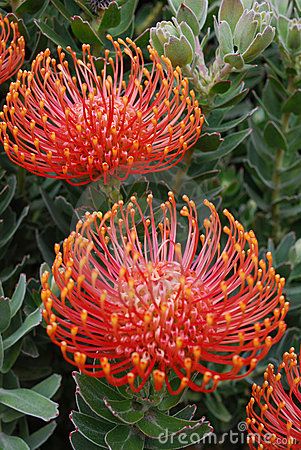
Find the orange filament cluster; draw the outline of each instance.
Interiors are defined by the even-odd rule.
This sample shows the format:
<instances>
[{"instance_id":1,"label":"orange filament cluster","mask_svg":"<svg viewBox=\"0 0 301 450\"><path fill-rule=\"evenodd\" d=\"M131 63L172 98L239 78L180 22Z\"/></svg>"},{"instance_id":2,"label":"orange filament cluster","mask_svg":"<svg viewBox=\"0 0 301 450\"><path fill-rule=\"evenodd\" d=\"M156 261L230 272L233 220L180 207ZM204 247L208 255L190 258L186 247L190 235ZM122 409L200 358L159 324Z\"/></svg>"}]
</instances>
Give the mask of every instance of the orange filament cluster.
<instances>
[{"instance_id":1,"label":"orange filament cluster","mask_svg":"<svg viewBox=\"0 0 301 450\"><path fill-rule=\"evenodd\" d=\"M19 71L17 81L11 84L1 116L0 137L9 158L15 163L40 176L63 179L72 184L80 185L103 178L104 182L112 175L122 180L130 174L140 174L167 169L178 163L186 152L199 138L204 120L193 91L189 91L189 81L182 76L180 68L173 69L169 59L160 56L152 47L148 48L151 64L146 66L141 50L131 39L115 41L108 36L114 48L113 57L107 49L103 58L97 60L90 54L90 45L83 45L82 59L77 59L76 53L68 48L73 61L71 71L62 49L58 47L58 61L52 57L48 49L40 53L33 62L30 71ZM125 65L129 61L130 73L125 75Z\"/></svg>"},{"instance_id":2,"label":"orange filament cluster","mask_svg":"<svg viewBox=\"0 0 301 450\"><path fill-rule=\"evenodd\" d=\"M294 348L292 348L283 355L283 360L276 373L272 364L269 365L264 375L264 382L262 387L254 384L252 391L252 397L247 408L247 421L249 432L249 447L252 449L274 449L272 450L289 449L294 450L301 449L301 359L297 355Z\"/></svg>"},{"instance_id":3,"label":"orange filament cluster","mask_svg":"<svg viewBox=\"0 0 301 450\"><path fill-rule=\"evenodd\" d=\"M51 340L60 347L66 360L80 369L83 373L96 377L104 377L111 383L118 386L128 383L134 391L139 391L151 377L157 391L165 387L175 395L187 386L196 391L209 392L215 389L219 381L244 377L254 369L258 361L266 356L272 345L280 340L286 328L284 321L288 308L283 295L285 280L278 275L272 265L272 256L268 252L265 260L258 260L258 244L253 231L245 231L242 225L225 209L224 214L230 224L222 229L219 216L213 204L205 199L204 204L210 209L210 216L203 221L204 233L200 231L195 203L186 196L182 196L186 204L178 214L174 194L170 192L167 201L156 211L151 193L147 198L147 208L133 196L127 206L120 201L104 214L99 212L87 213L83 221L79 221L76 228L64 242L62 252L56 244L56 258L52 269L53 281L49 280L50 274L45 272L42 279L42 298L45 308L43 314ZM177 241L179 213L188 223L184 241ZM60 299L51 288L54 281L60 291ZM223 249L221 243L222 230L226 238ZM175 387L174 380L175 375L179 380Z\"/></svg>"},{"instance_id":4,"label":"orange filament cluster","mask_svg":"<svg viewBox=\"0 0 301 450\"><path fill-rule=\"evenodd\" d=\"M20 36L18 28L18 24L8 21L10 20L6 17L3 18L0 14L0 39L1 43L0 56L0 84L4 83L7 80L13 75L14 75L24 62L25 52L25 42L23 36Z\"/></svg>"}]
</instances>

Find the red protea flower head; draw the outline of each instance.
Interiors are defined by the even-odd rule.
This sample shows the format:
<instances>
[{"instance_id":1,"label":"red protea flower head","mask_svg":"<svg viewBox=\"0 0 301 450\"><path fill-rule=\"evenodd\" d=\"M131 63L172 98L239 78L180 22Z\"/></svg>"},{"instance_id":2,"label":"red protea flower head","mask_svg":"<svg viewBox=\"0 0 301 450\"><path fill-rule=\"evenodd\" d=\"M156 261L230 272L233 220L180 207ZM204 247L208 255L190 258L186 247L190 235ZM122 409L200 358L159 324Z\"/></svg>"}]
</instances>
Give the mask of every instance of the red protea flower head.
<instances>
[{"instance_id":1,"label":"red protea flower head","mask_svg":"<svg viewBox=\"0 0 301 450\"><path fill-rule=\"evenodd\" d=\"M100 212L87 213L84 221L79 221L76 230L64 241L63 252L56 246L57 255L52 269L54 280L61 294L59 299L50 286L49 273L44 273L42 280L42 298L45 307L44 318L48 324L47 331L53 342L60 346L66 360L79 367L82 372L95 377L106 377L109 382L116 385L130 384L133 390L140 390L152 373L156 389L160 389L165 381L169 392L176 393L187 386L197 391L212 391L220 380L238 379L251 372L258 361L266 355L273 343L278 342L285 330L284 318L289 308L282 293L285 281L272 266L272 256L267 252L267 262L258 259L258 245L253 231L246 232L241 224L225 209L224 213L230 224L223 229L226 240L222 248L220 219L213 204L205 200L211 215L204 220L205 234L200 234L195 203L184 196L186 204L180 212L188 221L187 236L182 244L177 241L177 210L174 195L170 192L168 200L161 205L162 215L156 220L158 212L154 211L152 194L147 197L148 215L144 214L142 205L133 197L126 207L121 201L103 216ZM176 375L181 381L178 388L173 388L169 380Z\"/></svg>"},{"instance_id":2,"label":"red protea flower head","mask_svg":"<svg viewBox=\"0 0 301 450\"><path fill-rule=\"evenodd\" d=\"M274 366L270 363L264 375L264 382L262 388L254 383L252 391L252 397L247 407L247 421L249 432L249 447L252 449L271 449L275 450L286 449L290 449L294 450L301 449L301 355L297 356L293 347L283 355L283 360L275 374Z\"/></svg>"},{"instance_id":3,"label":"red protea flower head","mask_svg":"<svg viewBox=\"0 0 301 450\"><path fill-rule=\"evenodd\" d=\"M23 63L25 56L25 42L23 36L20 36L17 23L12 22L11 23L7 17L3 18L0 13L0 38L1 42L0 57L0 85L4 82L17 72Z\"/></svg>"},{"instance_id":4,"label":"red protea flower head","mask_svg":"<svg viewBox=\"0 0 301 450\"><path fill-rule=\"evenodd\" d=\"M69 49L73 62L73 76L61 48L57 48L59 63L52 58L49 50L40 53L33 62L31 71L20 71L16 82L12 83L3 110L0 136L7 154L12 161L38 175L66 180L71 184L84 184L103 177L105 183L110 174L124 180L131 173L145 173L164 170L178 163L188 148L196 142L200 135L203 118L193 91L189 91L189 81L183 77L180 69L173 70L170 61L166 58L160 59L156 51L149 46L149 53L152 63L148 69L145 65L142 52L129 38L126 44L121 38L116 43L110 36L115 52L115 57L110 57L110 52L106 49L102 71L95 67L100 64L90 53L90 45L83 45L83 59L77 59L76 53ZM125 75L126 56L130 65L130 73Z\"/></svg>"}]
</instances>

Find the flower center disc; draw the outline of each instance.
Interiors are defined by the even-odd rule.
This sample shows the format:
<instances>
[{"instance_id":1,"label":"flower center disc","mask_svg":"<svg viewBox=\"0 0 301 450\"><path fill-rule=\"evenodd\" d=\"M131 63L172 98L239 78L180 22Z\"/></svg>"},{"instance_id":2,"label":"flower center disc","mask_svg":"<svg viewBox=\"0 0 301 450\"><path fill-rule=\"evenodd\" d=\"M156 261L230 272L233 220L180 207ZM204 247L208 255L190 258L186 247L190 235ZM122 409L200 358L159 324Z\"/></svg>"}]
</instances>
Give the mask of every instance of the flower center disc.
<instances>
[{"instance_id":1,"label":"flower center disc","mask_svg":"<svg viewBox=\"0 0 301 450\"><path fill-rule=\"evenodd\" d=\"M172 355L179 355L180 351L176 343L179 337L183 344L183 358L185 355L184 348L195 345L203 327L206 323L206 315L208 311L208 301L202 301L200 297L204 291L203 283L199 280L194 272L190 271L183 273L183 269L178 262L164 262L152 267L143 266L137 266L129 270L129 279L121 281L118 287L119 291L120 320L117 339L121 341L117 349L120 354L125 352L129 355L147 348L149 354L144 354L144 358L154 357L158 360L165 361L169 360Z\"/></svg>"},{"instance_id":2,"label":"flower center disc","mask_svg":"<svg viewBox=\"0 0 301 450\"><path fill-rule=\"evenodd\" d=\"M136 139L140 137L140 122L137 118L137 114L134 108L126 102L125 104L122 99L109 97L105 99L101 96L92 96L83 102L75 104L70 112L68 122L63 133L65 137L64 147L73 150L73 157L77 153L81 163L85 166L91 162L96 169L101 169L103 163L108 164L109 170L121 165L126 165L128 156L134 154L138 150L134 144ZM143 149L139 148L139 152L143 154Z\"/></svg>"}]
</instances>

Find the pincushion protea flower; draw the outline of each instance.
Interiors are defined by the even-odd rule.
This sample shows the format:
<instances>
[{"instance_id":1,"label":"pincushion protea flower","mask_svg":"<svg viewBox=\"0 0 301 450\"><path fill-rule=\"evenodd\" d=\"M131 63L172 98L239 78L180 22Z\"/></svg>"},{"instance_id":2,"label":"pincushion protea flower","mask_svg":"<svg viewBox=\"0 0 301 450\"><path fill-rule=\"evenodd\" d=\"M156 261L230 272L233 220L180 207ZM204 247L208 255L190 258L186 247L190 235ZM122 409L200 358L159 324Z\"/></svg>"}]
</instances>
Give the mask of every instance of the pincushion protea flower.
<instances>
[{"instance_id":1,"label":"pincushion protea flower","mask_svg":"<svg viewBox=\"0 0 301 450\"><path fill-rule=\"evenodd\" d=\"M48 272L42 276L42 298L45 308L43 315L48 324L47 331L53 342L60 346L66 360L79 367L83 373L96 377L105 377L114 385L130 384L133 390L139 391L152 374L156 389L160 390L165 382L169 391L175 394L187 386L197 391L212 391L220 380L236 379L244 376L253 370L257 362L267 354L271 346L280 339L285 330L284 318L289 308L282 294L285 281L272 266L272 256L267 252L267 262L258 259L258 245L253 231L246 232L243 227L228 211L223 211L230 224L222 229L227 239L221 251L221 222L213 204L205 200L211 214L204 222L205 234L200 234L195 203L184 196L185 205L180 212L188 221L187 237L182 246L177 240L177 211L174 195L169 192L169 199L161 205L162 219L156 222L151 193L147 198L149 217L145 217L141 206L134 196L126 207L121 201L103 216L100 212L87 213L84 222L80 221L75 231L63 242L63 254L56 244L56 258L52 269L54 279L61 293L60 299L51 291ZM178 387L173 388L170 381L175 374L181 380Z\"/></svg>"},{"instance_id":2,"label":"pincushion protea flower","mask_svg":"<svg viewBox=\"0 0 301 450\"><path fill-rule=\"evenodd\" d=\"M84 45L82 60L77 59L76 53L69 48L73 61L75 76L71 75L64 53L58 48L58 63L52 58L49 50L40 53L33 62L31 71L20 71L16 82L12 83L3 109L0 135L6 152L12 161L38 175L66 180L71 184L83 184L102 178L106 181L110 174L124 180L130 173L144 173L164 170L179 162L188 148L199 139L203 118L193 91L189 91L188 79L183 78L180 68L174 71L168 58L160 59L158 53L149 46L151 64L150 69L146 68L141 50L130 39L115 41L109 37L114 47L115 57L111 58L109 50L105 50L104 69L97 71L95 58L90 55L90 45ZM128 76L124 75L126 61L121 50L129 59L130 71Z\"/></svg>"},{"instance_id":3,"label":"pincushion protea flower","mask_svg":"<svg viewBox=\"0 0 301 450\"><path fill-rule=\"evenodd\" d=\"M20 36L17 23L12 22L11 23L7 17L3 18L0 13L0 39L1 43L0 56L0 85L13 75L14 75L24 62L25 52L25 42L23 36Z\"/></svg>"},{"instance_id":4,"label":"pincushion protea flower","mask_svg":"<svg viewBox=\"0 0 301 450\"><path fill-rule=\"evenodd\" d=\"M262 388L254 383L252 391L252 397L247 408L247 421L249 432L249 447L252 449L301 449L301 357L299 354L299 361L294 348L291 348L290 351L285 353L283 357L283 361L278 368L276 373L272 364L269 365L264 375L264 382Z\"/></svg>"}]
</instances>

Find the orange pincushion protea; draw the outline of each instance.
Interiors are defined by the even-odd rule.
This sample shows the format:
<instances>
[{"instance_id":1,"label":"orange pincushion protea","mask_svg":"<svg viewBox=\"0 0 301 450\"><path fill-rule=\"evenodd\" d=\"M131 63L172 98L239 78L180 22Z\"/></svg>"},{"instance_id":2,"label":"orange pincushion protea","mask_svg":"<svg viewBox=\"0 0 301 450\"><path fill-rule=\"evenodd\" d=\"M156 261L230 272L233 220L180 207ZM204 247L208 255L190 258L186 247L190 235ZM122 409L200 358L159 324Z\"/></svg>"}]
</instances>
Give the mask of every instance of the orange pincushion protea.
<instances>
[{"instance_id":1,"label":"orange pincushion protea","mask_svg":"<svg viewBox=\"0 0 301 450\"><path fill-rule=\"evenodd\" d=\"M18 28L18 24L8 21L10 20L6 17L3 18L0 14L0 39L1 43L0 56L0 85L13 75L14 75L24 62L25 52L25 42L23 36L20 36Z\"/></svg>"},{"instance_id":2,"label":"orange pincushion protea","mask_svg":"<svg viewBox=\"0 0 301 450\"><path fill-rule=\"evenodd\" d=\"M84 222L80 221L75 231L64 241L63 254L56 245L57 254L53 267L53 277L61 293L60 299L51 291L48 272L42 276L42 298L45 308L43 315L48 324L47 331L53 342L60 346L66 360L79 367L83 373L96 377L104 377L115 386L129 383L134 391L139 391L152 374L156 389L160 390L165 382L169 391L175 394L187 386L197 391L209 392L215 388L219 380L237 379L251 372L258 361L267 354L272 344L279 341L285 330L284 318L289 308L282 294L285 281L272 266L272 255L267 253L267 262L258 259L258 245L253 231L246 232L243 227L227 210L223 211L230 224L223 229L227 240L221 251L221 223L214 205L208 201L204 202L212 214L204 222L205 234L200 234L195 203L184 196L185 205L180 212L188 221L187 237L182 246L177 240L177 211L174 195L169 192L169 199L161 205L163 220L155 221L151 193L147 199L149 215L147 219L134 196L126 207L121 201L105 214L87 213ZM169 380L175 375L180 379L179 386L173 389Z\"/></svg>"},{"instance_id":3,"label":"orange pincushion protea","mask_svg":"<svg viewBox=\"0 0 301 450\"><path fill-rule=\"evenodd\" d=\"M130 39L114 41L109 35L115 50L115 57L110 57L110 52L106 49L102 71L95 66L101 63L91 56L89 45L83 45L83 60L77 59L76 53L69 49L73 60L74 72L73 77L64 53L58 48L58 62L52 58L48 49L38 55L32 64L31 71L20 71L16 82L12 83L3 110L0 136L7 154L12 161L37 175L67 180L71 184L85 184L103 177L105 183L110 175L124 180L129 174L162 171L178 163L188 148L195 144L200 135L203 118L193 91L189 91L189 81L182 76L180 68L174 70L169 60L159 56L155 50L149 47L151 66L146 68L141 50ZM124 76L126 58L130 65L130 75Z\"/></svg>"},{"instance_id":4,"label":"orange pincushion protea","mask_svg":"<svg viewBox=\"0 0 301 450\"><path fill-rule=\"evenodd\" d=\"M252 391L252 397L247 408L247 421L249 432L249 447L252 449L272 449L270 450L290 449L294 450L301 449L301 356L299 356L299 362L294 347L290 351L285 353L283 357L283 361L280 365L276 374L272 364L269 365L264 375L264 382L262 388L254 383Z\"/></svg>"}]
</instances>

